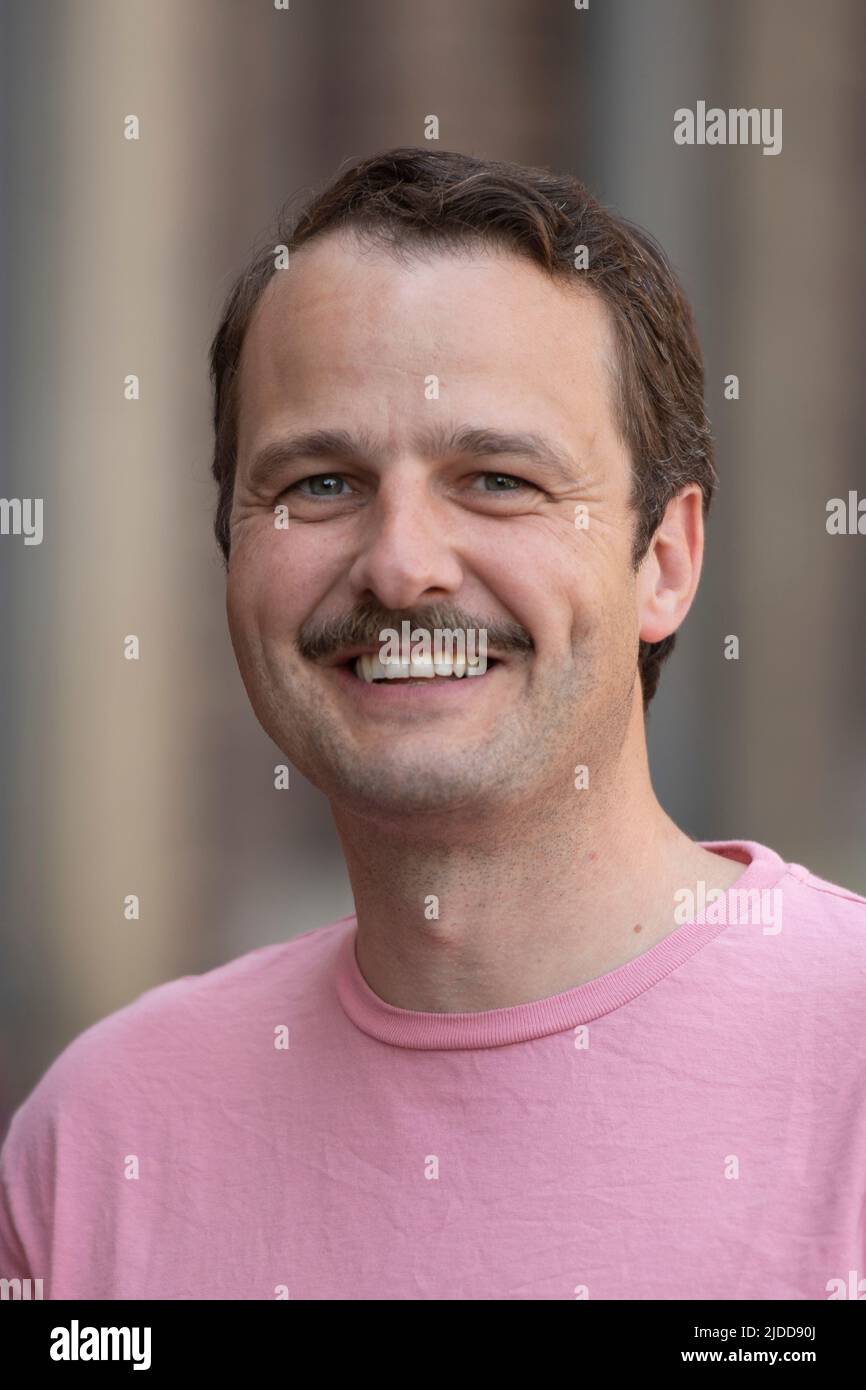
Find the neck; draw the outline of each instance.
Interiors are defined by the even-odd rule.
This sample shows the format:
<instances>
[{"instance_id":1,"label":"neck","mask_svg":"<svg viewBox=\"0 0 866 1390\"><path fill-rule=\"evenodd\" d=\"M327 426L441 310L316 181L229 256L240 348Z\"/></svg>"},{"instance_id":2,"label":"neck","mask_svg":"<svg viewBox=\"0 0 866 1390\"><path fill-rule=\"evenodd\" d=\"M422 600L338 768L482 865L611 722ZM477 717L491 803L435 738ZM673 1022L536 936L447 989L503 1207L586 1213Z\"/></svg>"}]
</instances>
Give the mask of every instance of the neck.
<instances>
[{"instance_id":1,"label":"neck","mask_svg":"<svg viewBox=\"0 0 866 1390\"><path fill-rule=\"evenodd\" d=\"M642 732L640 740L625 748L609 784L586 791L567 789L564 795L522 796L518 805L477 806L404 820L362 816L340 806L333 809L352 885L358 923L356 950L361 973L378 996L395 1007L428 1012L472 1012L512 1006L564 992L612 970L650 947L675 928L674 893L703 879L709 887L728 888L744 867L702 848L677 828L660 806L652 789Z\"/></svg>"}]
</instances>

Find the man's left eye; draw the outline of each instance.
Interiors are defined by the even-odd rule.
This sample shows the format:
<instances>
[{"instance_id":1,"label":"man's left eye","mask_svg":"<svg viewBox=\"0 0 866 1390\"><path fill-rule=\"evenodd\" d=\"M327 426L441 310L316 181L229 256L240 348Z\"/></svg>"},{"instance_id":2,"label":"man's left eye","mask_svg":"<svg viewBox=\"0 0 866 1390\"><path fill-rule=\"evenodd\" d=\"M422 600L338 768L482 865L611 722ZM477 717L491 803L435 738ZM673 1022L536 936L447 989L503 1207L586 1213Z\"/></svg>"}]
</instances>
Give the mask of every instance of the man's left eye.
<instances>
[{"instance_id":1,"label":"man's left eye","mask_svg":"<svg viewBox=\"0 0 866 1390\"><path fill-rule=\"evenodd\" d=\"M484 486L482 490L493 492L502 492L518 490L523 487L529 487L533 485L524 480L511 475L495 472L488 472L478 475Z\"/></svg>"}]
</instances>

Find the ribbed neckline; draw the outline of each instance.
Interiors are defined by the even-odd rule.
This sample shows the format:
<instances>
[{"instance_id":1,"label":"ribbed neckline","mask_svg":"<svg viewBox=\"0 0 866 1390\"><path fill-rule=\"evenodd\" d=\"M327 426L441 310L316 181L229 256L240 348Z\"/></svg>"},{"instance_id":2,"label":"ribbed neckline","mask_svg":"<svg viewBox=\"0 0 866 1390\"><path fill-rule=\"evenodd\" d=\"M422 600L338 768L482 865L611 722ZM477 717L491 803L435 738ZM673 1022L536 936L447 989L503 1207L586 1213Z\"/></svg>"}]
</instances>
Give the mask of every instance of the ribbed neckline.
<instances>
[{"instance_id":1,"label":"ribbed neckline","mask_svg":"<svg viewBox=\"0 0 866 1390\"><path fill-rule=\"evenodd\" d=\"M355 953L357 919L349 918L350 928L340 947L336 967L336 990L344 1012L359 1029L377 1040L398 1047L428 1050L481 1049L525 1042L588 1023L628 1003L676 969L724 930L727 924L687 923L680 926L644 952L606 974L557 995L517 1005L479 1012L445 1013L404 1010L382 1000L362 977ZM701 841L703 848L744 863L744 872L726 892L775 887L789 867L772 849L753 841Z\"/></svg>"}]
</instances>

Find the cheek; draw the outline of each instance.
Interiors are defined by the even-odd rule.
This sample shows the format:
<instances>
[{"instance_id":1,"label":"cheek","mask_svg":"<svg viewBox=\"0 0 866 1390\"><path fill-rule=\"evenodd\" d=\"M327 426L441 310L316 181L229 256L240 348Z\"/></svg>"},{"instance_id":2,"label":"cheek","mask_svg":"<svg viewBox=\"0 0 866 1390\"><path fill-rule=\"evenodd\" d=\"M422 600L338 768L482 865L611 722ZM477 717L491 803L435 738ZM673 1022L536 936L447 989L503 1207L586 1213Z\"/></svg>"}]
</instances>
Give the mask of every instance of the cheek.
<instances>
[{"instance_id":1,"label":"cheek","mask_svg":"<svg viewBox=\"0 0 866 1390\"><path fill-rule=\"evenodd\" d=\"M243 654L251 645L251 638L256 622L253 605L248 587L248 576L246 570L240 565L234 563L234 557L230 557L230 561L226 592L226 611L231 642L239 662L243 670Z\"/></svg>"},{"instance_id":2,"label":"cheek","mask_svg":"<svg viewBox=\"0 0 866 1390\"><path fill-rule=\"evenodd\" d=\"M595 624L606 664L612 667L625 667L630 669L636 659L638 636L638 624L633 580L629 574L623 575L617 572L606 589L599 597L599 609Z\"/></svg>"},{"instance_id":3,"label":"cheek","mask_svg":"<svg viewBox=\"0 0 866 1390\"><path fill-rule=\"evenodd\" d=\"M328 586L320 557L312 546L305 546L301 537L290 538L288 533L271 533L258 535L255 545L247 542L230 564L227 587L227 610L231 629L248 642L264 643L271 639L283 640L294 635L314 610Z\"/></svg>"},{"instance_id":4,"label":"cheek","mask_svg":"<svg viewBox=\"0 0 866 1390\"><path fill-rule=\"evenodd\" d=\"M633 582L624 566L598 563L598 554L579 554L573 552L566 572L559 563L537 573L536 582L548 597L535 607L541 619L541 628L550 632L555 642L564 641L588 658L595 662L617 661L617 653L630 648L637 626Z\"/></svg>"},{"instance_id":5,"label":"cheek","mask_svg":"<svg viewBox=\"0 0 866 1390\"><path fill-rule=\"evenodd\" d=\"M606 593L610 576L598 562L597 554L567 539L555 548L550 547L541 555L526 576L534 594L536 606L548 626L559 629L566 625L575 637L588 635L597 628L609 598Z\"/></svg>"},{"instance_id":6,"label":"cheek","mask_svg":"<svg viewBox=\"0 0 866 1390\"><path fill-rule=\"evenodd\" d=\"M277 588L269 571L270 567L261 550L244 547L231 557L227 582L226 603L229 626L234 646L258 647L260 635L267 631L272 622L272 611L276 606Z\"/></svg>"}]
</instances>

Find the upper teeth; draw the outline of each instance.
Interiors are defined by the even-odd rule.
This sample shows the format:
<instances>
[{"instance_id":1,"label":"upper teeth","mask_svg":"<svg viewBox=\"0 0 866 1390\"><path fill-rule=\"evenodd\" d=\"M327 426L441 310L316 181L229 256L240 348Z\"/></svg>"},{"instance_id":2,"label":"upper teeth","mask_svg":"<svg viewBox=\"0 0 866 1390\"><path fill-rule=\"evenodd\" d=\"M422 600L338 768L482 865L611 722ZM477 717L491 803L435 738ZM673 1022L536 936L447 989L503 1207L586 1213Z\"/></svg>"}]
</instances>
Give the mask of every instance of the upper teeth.
<instances>
[{"instance_id":1,"label":"upper teeth","mask_svg":"<svg viewBox=\"0 0 866 1390\"><path fill-rule=\"evenodd\" d=\"M429 660L413 658L407 663L392 663L384 664L374 654L363 654L356 659L354 666L355 675L367 682L371 683L377 679L446 677L483 674L481 667L468 665L465 656L457 655L453 661L446 656L442 661L433 662Z\"/></svg>"}]
</instances>

